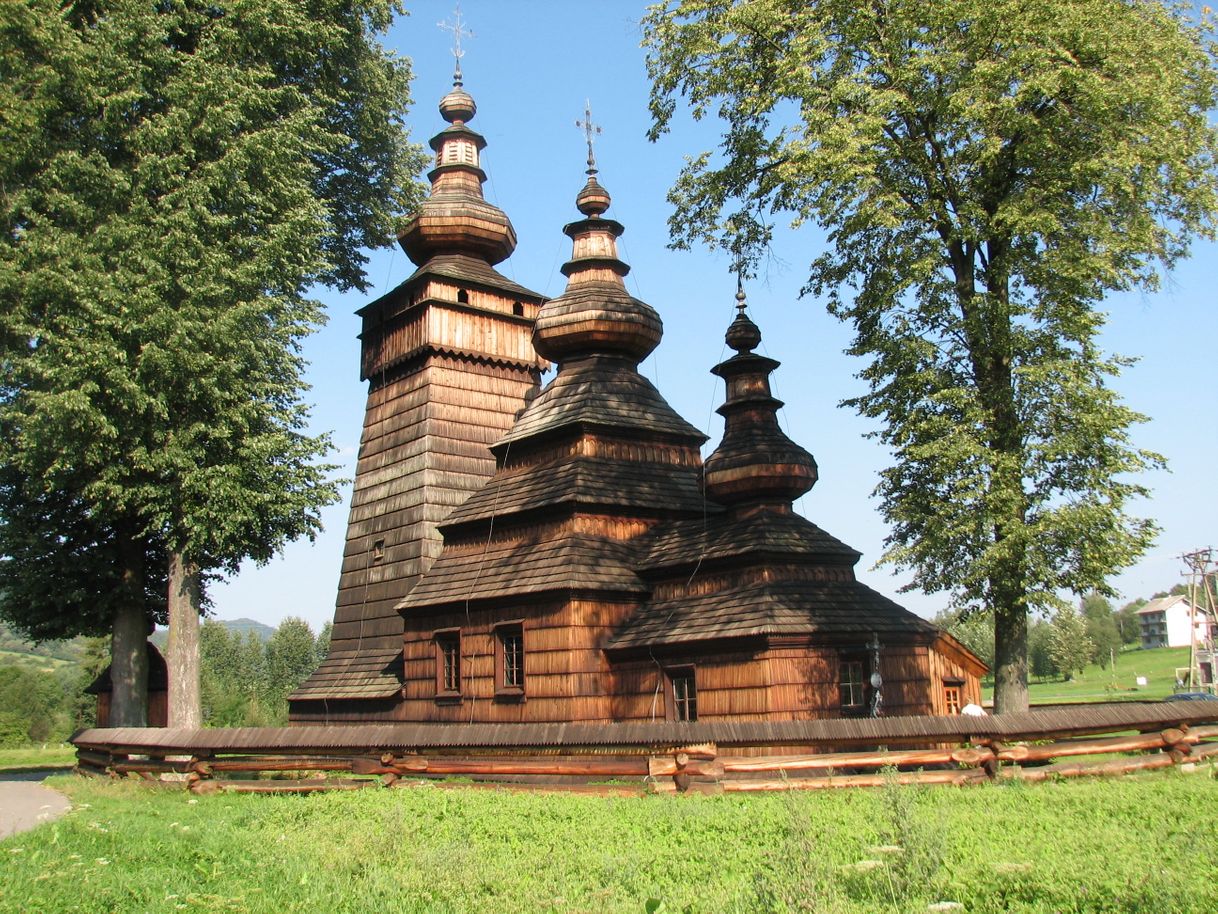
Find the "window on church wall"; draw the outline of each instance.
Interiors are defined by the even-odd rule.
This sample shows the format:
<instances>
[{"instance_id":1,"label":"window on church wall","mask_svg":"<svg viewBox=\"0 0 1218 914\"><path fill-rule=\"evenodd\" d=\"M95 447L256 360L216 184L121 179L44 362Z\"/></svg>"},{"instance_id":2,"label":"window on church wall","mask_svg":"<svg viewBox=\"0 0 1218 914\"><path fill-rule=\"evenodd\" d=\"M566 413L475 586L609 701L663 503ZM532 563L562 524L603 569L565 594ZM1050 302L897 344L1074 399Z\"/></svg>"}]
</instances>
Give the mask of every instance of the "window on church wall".
<instances>
[{"instance_id":1,"label":"window on church wall","mask_svg":"<svg viewBox=\"0 0 1218 914\"><path fill-rule=\"evenodd\" d=\"M494 629L495 671L495 698L499 701L521 701L525 695L525 645L522 621L513 621L497 624Z\"/></svg>"},{"instance_id":2,"label":"window on church wall","mask_svg":"<svg viewBox=\"0 0 1218 914\"><path fill-rule=\"evenodd\" d=\"M683 667L667 670L665 674L667 679L666 701L668 716L671 720L693 722L698 719L697 704L697 691L694 667Z\"/></svg>"},{"instance_id":3,"label":"window on church wall","mask_svg":"<svg viewBox=\"0 0 1218 914\"><path fill-rule=\"evenodd\" d=\"M842 713L847 715L862 714L868 710L868 681L870 677L870 664L865 654L842 654L839 660L839 701Z\"/></svg>"},{"instance_id":4,"label":"window on church wall","mask_svg":"<svg viewBox=\"0 0 1218 914\"><path fill-rule=\"evenodd\" d=\"M459 701L461 697L461 638L459 629L447 629L434 632L433 638L435 646L436 676L436 701Z\"/></svg>"}]
</instances>

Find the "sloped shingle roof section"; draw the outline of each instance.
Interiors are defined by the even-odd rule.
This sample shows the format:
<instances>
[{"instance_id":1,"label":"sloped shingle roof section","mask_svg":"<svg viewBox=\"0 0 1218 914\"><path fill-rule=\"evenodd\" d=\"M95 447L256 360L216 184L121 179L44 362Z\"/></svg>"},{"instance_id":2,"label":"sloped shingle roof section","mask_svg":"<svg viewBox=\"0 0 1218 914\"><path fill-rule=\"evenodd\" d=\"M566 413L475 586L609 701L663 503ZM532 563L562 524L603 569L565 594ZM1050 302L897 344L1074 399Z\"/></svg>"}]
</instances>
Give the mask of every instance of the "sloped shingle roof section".
<instances>
[{"instance_id":1,"label":"sloped shingle roof section","mask_svg":"<svg viewBox=\"0 0 1218 914\"><path fill-rule=\"evenodd\" d=\"M611 428L620 432L646 433L650 436L663 436L695 444L703 443L708 437L678 415L650 382L639 374L627 359L609 355L599 355L569 362L526 409L510 432L492 449L501 454L510 444L576 426Z\"/></svg>"},{"instance_id":2,"label":"sloped shingle roof section","mask_svg":"<svg viewBox=\"0 0 1218 914\"><path fill-rule=\"evenodd\" d=\"M637 509L648 513L658 510L691 513L701 511L704 500L698 488L696 474L692 469L661 464L624 463L602 458L578 457L502 471L454 511L440 528L446 536L462 525L487 520L500 515L519 515L534 510L566 504L588 508L612 507Z\"/></svg>"},{"instance_id":3,"label":"sloped shingle roof section","mask_svg":"<svg viewBox=\"0 0 1218 914\"><path fill-rule=\"evenodd\" d=\"M648 603L606 646L611 650L639 649L735 638L810 635L825 637L878 635L882 640L888 635L935 637L939 629L859 582L826 582L788 581L737 587L702 596L689 596Z\"/></svg>"},{"instance_id":4,"label":"sloped shingle roof section","mask_svg":"<svg viewBox=\"0 0 1218 914\"><path fill-rule=\"evenodd\" d=\"M798 514L764 511L750 516L714 518L709 524L701 519L683 520L661 525L653 534L639 564L647 570L672 569L700 562L724 560L747 556L797 556L805 560L814 558L837 565L855 563L861 554Z\"/></svg>"},{"instance_id":5,"label":"sloped shingle roof section","mask_svg":"<svg viewBox=\"0 0 1218 914\"><path fill-rule=\"evenodd\" d=\"M540 543L528 539L491 543L484 549L446 550L419 583L399 605L399 610L408 615L412 609L423 607L433 610L441 606L473 599L482 600L578 590L629 593L646 593L647 589L632 569L632 550L626 545L588 536L569 536L560 540Z\"/></svg>"},{"instance_id":6,"label":"sloped shingle roof section","mask_svg":"<svg viewBox=\"0 0 1218 914\"><path fill-rule=\"evenodd\" d=\"M329 656L324 664L303 684L293 694L293 700L328 699L374 699L396 697L401 684L399 676L401 651L396 639L390 639L391 647L380 647L379 643L387 639L377 639L377 645L357 652L342 652Z\"/></svg>"},{"instance_id":7,"label":"sloped shingle roof section","mask_svg":"<svg viewBox=\"0 0 1218 914\"><path fill-rule=\"evenodd\" d=\"M525 298L532 300L539 298L538 294L505 277L484 261L477 258L461 254L441 254L433 257L411 275L405 284L413 283L419 279L429 275L434 275L487 287L495 290L513 292Z\"/></svg>"}]
</instances>

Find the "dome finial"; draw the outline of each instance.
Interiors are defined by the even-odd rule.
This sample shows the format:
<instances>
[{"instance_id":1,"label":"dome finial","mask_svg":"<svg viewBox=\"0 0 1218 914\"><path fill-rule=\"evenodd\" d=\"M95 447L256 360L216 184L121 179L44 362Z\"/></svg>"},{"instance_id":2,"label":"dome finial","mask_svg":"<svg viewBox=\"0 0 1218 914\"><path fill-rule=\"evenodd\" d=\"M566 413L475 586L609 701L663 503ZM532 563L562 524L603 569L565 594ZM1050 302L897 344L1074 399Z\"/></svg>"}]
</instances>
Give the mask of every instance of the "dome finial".
<instances>
[{"instance_id":1,"label":"dome finial","mask_svg":"<svg viewBox=\"0 0 1218 914\"><path fill-rule=\"evenodd\" d=\"M454 22L450 24L447 20L436 23L438 27L453 34L454 42L452 53L455 60L453 83L454 87L461 87L463 83L461 67L461 58L465 55L460 44L463 37L475 37L473 32L465 28L463 21L459 2L457 2L454 15Z\"/></svg>"},{"instance_id":2,"label":"dome finial","mask_svg":"<svg viewBox=\"0 0 1218 914\"><path fill-rule=\"evenodd\" d=\"M735 319L730 324L725 336L726 344L740 354L753 351L761 340L761 334L757 325L750 320L746 313L746 297L743 287L743 273L737 270L737 290L735 295L737 312Z\"/></svg>"}]
</instances>

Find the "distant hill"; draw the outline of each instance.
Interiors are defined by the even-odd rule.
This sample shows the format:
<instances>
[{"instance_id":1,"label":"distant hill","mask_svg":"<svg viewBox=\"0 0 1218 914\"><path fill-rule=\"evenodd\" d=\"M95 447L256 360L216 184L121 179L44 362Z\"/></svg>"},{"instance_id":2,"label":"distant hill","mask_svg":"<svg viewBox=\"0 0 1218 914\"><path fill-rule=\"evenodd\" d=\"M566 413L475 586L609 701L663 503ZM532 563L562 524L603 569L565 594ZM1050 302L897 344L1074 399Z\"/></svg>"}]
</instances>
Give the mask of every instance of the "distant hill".
<instances>
[{"instance_id":1,"label":"distant hill","mask_svg":"<svg viewBox=\"0 0 1218 914\"><path fill-rule=\"evenodd\" d=\"M77 662L83 654L84 638L79 638L57 641L48 641L37 644L25 639L0 620L0 652L9 655L24 655L35 658L45 658L61 662Z\"/></svg>"},{"instance_id":2,"label":"distant hill","mask_svg":"<svg viewBox=\"0 0 1218 914\"><path fill-rule=\"evenodd\" d=\"M262 642L268 641L275 632L277 628L246 618L241 618L236 620L214 620L225 626L231 632L238 633L243 635L249 631L253 631Z\"/></svg>"},{"instance_id":3,"label":"distant hill","mask_svg":"<svg viewBox=\"0 0 1218 914\"><path fill-rule=\"evenodd\" d=\"M265 642L275 633L276 628L247 618L242 618L234 620L212 619L207 620L223 625L230 632L245 637L246 633L252 631L260 641ZM167 645L167 630L158 628L151 637L152 642L162 649Z\"/></svg>"}]
</instances>

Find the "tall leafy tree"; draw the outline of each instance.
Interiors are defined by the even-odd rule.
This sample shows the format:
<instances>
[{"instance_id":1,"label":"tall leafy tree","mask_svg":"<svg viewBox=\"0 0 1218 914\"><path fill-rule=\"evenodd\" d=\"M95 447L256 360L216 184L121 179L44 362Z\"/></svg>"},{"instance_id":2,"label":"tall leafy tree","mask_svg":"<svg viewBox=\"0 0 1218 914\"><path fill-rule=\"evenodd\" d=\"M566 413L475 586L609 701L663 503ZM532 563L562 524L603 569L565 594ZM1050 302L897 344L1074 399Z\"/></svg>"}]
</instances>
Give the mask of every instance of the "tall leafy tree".
<instances>
[{"instance_id":1,"label":"tall leafy tree","mask_svg":"<svg viewBox=\"0 0 1218 914\"><path fill-rule=\"evenodd\" d=\"M995 706L999 713L1027 708L1027 613L1056 605L1059 592L1107 591L1106 577L1134 560L1154 538L1154 524L1129 515L1129 501L1145 493L1137 474L1162 460L1130 444L1130 427L1143 419L1121 403L1109 384L1128 361L1101 352L1096 338L1106 318L1096 307L1107 291L1155 285L1159 269L1183 258L1197 233L1213 238L1218 200L1215 130L1208 117L1216 102L1215 53L1209 22L1189 22L1184 7L1150 0L684 0L654 7L644 22L652 89L653 140L667 129L681 100L697 118L718 114L724 125L721 147L691 158L670 193L675 245L704 241L729 248L745 268L755 268L779 213L827 228L830 248L812 261L808 288L856 331L850 352L864 358L869 392L850 403L883 424L878 436L895 455L876 489L890 527L885 560L912 573L912 587L953 594L956 605L980 608L995 617Z\"/></svg>"},{"instance_id":2,"label":"tall leafy tree","mask_svg":"<svg viewBox=\"0 0 1218 914\"><path fill-rule=\"evenodd\" d=\"M1049 657L1054 668L1067 680L1072 679L1076 673L1082 673L1094 651L1094 646L1087 634L1085 622L1078 612L1071 606L1062 606L1054 614L1049 623L1048 649Z\"/></svg>"},{"instance_id":3,"label":"tall leafy tree","mask_svg":"<svg viewBox=\"0 0 1218 914\"><path fill-rule=\"evenodd\" d=\"M142 643L149 625L148 576L168 578L172 725L198 725L197 625L207 574L234 570L245 557L264 562L288 540L317 531L319 508L336 497L319 458L329 448L326 438L306 434L299 343L324 317L307 290L315 284L364 288L362 248L391 241L394 220L418 192L419 151L404 141L409 69L375 41L400 6L390 0L89 0L23 0L0 9L0 131L0 219L0 295L6 303L0 417L11 492L0 528L0 554L13 555L8 533L45 531L50 540L75 536L83 518L95 540L127 557L113 567L122 585L110 614L113 634L116 724L142 724ZM97 615L59 597L59 586L77 592L109 580L83 577L109 558L95 549L79 572L56 584L37 607L2 607L18 624L25 615L60 618L64 630L97 628ZM37 568L6 561L4 591ZM42 512L33 520L21 517L28 502Z\"/></svg>"},{"instance_id":4,"label":"tall leafy tree","mask_svg":"<svg viewBox=\"0 0 1218 914\"><path fill-rule=\"evenodd\" d=\"M1092 653L1089 660L1107 670L1124 643L1116 621L1110 601L1102 595L1093 592L1083 596L1079 608L1085 623L1086 634L1092 646Z\"/></svg>"}]
</instances>

